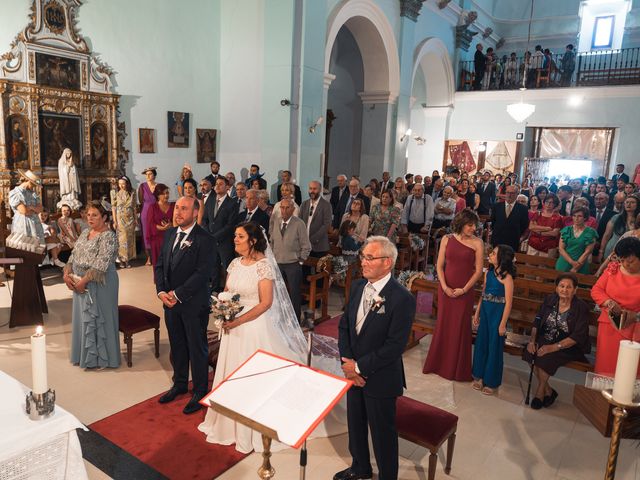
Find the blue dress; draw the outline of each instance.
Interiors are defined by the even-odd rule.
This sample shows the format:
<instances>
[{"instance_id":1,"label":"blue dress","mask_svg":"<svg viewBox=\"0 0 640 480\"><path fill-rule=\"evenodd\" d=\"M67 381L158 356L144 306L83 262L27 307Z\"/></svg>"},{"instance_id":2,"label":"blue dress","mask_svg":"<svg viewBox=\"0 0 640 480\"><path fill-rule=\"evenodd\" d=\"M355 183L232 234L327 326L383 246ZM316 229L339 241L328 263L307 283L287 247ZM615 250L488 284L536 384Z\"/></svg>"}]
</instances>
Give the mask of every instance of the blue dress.
<instances>
[{"instance_id":1,"label":"blue dress","mask_svg":"<svg viewBox=\"0 0 640 480\"><path fill-rule=\"evenodd\" d=\"M505 306L505 287L497 278L493 268L487 272L485 289L481 306L479 325L474 349L472 374L475 379L481 379L486 387L495 388L501 386L503 370L503 351L505 337L499 335L498 329L501 321Z\"/></svg>"},{"instance_id":2,"label":"blue dress","mask_svg":"<svg viewBox=\"0 0 640 480\"><path fill-rule=\"evenodd\" d=\"M10 191L9 196L9 204L14 214L11 226L12 232L21 233L31 237L38 237L41 244L45 243L42 225L37 215L33 214L25 216L18 211L17 207L22 204L28 207L35 207L39 204L39 200L34 191L18 186Z\"/></svg>"}]
</instances>

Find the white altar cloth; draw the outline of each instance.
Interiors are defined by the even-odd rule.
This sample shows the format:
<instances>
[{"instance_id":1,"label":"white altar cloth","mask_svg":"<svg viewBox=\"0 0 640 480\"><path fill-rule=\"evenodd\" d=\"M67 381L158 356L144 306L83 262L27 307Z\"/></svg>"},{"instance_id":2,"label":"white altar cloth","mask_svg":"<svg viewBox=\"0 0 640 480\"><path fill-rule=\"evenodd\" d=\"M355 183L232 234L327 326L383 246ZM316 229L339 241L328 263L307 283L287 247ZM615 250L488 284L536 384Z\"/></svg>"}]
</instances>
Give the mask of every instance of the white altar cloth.
<instances>
[{"instance_id":1,"label":"white altar cloth","mask_svg":"<svg viewBox=\"0 0 640 480\"><path fill-rule=\"evenodd\" d=\"M87 478L80 445L75 428L86 428L73 415L57 405L52 416L44 420L36 421L30 420L25 411L25 399L30 389L0 370L0 479L5 480L44 479L50 480L64 479L83 480Z\"/></svg>"}]
</instances>

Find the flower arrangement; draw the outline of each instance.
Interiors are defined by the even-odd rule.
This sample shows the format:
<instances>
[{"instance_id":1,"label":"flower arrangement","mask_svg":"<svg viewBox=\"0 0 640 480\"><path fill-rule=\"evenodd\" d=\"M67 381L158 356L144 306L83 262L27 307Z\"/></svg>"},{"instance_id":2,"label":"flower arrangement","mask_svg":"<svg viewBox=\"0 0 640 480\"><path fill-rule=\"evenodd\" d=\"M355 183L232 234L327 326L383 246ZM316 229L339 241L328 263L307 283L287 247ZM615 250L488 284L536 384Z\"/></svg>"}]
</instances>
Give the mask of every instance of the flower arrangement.
<instances>
[{"instance_id":1,"label":"flower arrangement","mask_svg":"<svg viewBox=\"0 0 640 480\"><path fill-rule=\"evenodd\" d=\"M239 294L230 292L221 292L216 296L212 294L211 303L210 314L214 316L215 320L214 325L218 330L218 338L220 338L224 323L233 320L237 314L241 312L244 307L239 304L240 296Z\"/></svg>"},{"instance_id":2,"label":"flower arrangement","mask_svg":"<svg viewBox=\"0 0 640 480\"><path fill-rule=\"evenodd\" d=\"M425 241L419 235L413 234L409 234L409 238L411 247L414 251L418 251L423 249L425 246Z\"/></svg>"}]
</instances>

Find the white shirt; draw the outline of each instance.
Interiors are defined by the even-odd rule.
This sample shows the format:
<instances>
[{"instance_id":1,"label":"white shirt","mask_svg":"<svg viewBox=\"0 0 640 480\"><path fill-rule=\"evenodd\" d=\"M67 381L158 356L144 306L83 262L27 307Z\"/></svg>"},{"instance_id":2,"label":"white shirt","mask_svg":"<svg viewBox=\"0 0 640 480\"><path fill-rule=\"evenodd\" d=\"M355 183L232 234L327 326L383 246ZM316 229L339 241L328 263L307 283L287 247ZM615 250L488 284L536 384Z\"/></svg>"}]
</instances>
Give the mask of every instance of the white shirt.
<instances>
[{"instance_id":1,"label":"white shirt","mask_svg":"<svg viewBox=\"0 0 640 480\"><path fill-rule=\"evenodd\" d=\"M389 281L391 277L391 272L390 272L379 280L371 284L375 291L374 296L379 294ZM357 325L357 320L361 318L364 313L365 303L365 294L364 289L362 294L359 307L357 312L356 319L356 323ZM365 287L366 290L366 284Z\"/></svg>"},{"instance_id":2,"label":"white shirt","mask_svg":"<svg viewBox=\"0 0 640 480\"><path fill-rule=\"evenodd\" d=\"M196 222L194 222L191 226L186 229L179 227L176 233L176 237L173 245L172 250L176 247L178 240L180 231L186 233L183 238L181 242L181 247L187 239L192 231L196 224Z\"/></svg>"},{"instance_id":3,"label":"white shirt","mask_svg":"<svg viewBox=\"0 0 640 480\"><path fill-rule=\"evenodd\" d=\"M314 200L310 199L310 203L309 212L307 223L307 231L309 232L312 219L316 212L318 203L319 203L319 199Z\"/></svg>"}]
</instances>

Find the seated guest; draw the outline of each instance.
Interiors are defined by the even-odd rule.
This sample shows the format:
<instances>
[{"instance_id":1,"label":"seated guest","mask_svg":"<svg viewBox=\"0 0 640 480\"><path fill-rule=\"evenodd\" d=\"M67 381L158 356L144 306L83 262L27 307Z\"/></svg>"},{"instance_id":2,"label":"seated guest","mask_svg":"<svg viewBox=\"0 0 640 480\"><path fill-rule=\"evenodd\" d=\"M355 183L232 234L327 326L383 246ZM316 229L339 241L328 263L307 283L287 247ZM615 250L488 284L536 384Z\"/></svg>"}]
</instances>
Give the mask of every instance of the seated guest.
<instances>
[{"instance_id":1,"label":"seated guest","mask_svg":"<svg viewBox=\"0 0 640 480\"><path fill-rule=\"evenodd\" d=\"M433 220L434 210L434 203L431 197L424 195L423 184L415 184L411 194L407 199L402 213L401 222L402 228L411 233L424 233L428 231L429 227Z\"/></svg>"},{"instance_id":2,"label":"seated guest","mask_svg":"<svg viewBox=\"0 0 640 480\"><path fill-rule=\"evenodd\" d=\"M572 208L572 212L578 206L587 208L590 214L589 203L587 199L583 197L579 197L574 200ZM585 225L597 231L598 225L595 217L589 215L589 217L585 221ZM569 216L564 218L564 226L569 226L573 224L573 217Z\"/></svg>"},{"instance_id":3,"label":"seated guest","mask_svg":"<svg viewBox=\"0 0 640 480\"><path fill-rule=\"evenodd\" d=\"M89 228L89 226L87 220L87 210L86 206L84 206L79 209L80 218L74 219L74 223L77 225L81 232Z\"/></svg>"},{"instance_id":4,"label":"seated guest","mask_svg":"<svg viewBox=\"0 0 640 480\"><path fill-rule=\"evenodd\" d=\"M51 263L61 268L65 266L64 262L60 261L58 257L62 246L58 237L57 230L49 220L49 213L46 211L41 211L38 215L44 234L45 242L47 251L50 255Z\"/></svg>"},{"instance_id":5,"label":"seated guest","mask_svg":"<svg viewBox=\"0 0 640 480\"><path fill-rule=\"evenodd\" d=\"M368 234L370 221L369 216L364 211L364 203L361 199L357 198L351 202L350 211L343 215L341 224L348 220L353 221L356 225L354 236L355 241L363 244Z\"/></svg>"},{"instance_id":6,"label":"seated guest","mask_svg":"<svg viewBox=\"0 0 640 480\"><path fill-rule=\"evenodd\" d=\"M390 189L382 192L380 203L372 207L370 221L370 225L369 234L377 236L384 236L390 239L393 243L397 243L397 231L400 226L401 216L401 208L394 204L393 200L394 196L394 190Z\"/></svg>"},{"instance_id":7,"label":"seated guest","mask_svg":"<svg viewBox=\"0 0 640 480\"><path fill-rule=\"evenodd\" d=\"M350 220L345 220L341 225L339 231L339 240L343 256L351 257L355 261L363 242L358 242L355 237L356 223Z\"/></svg>"},{"instance_id":8,"label":"seated guest","mask_svg":"<svg viewBox=\"0 0 640 480\"><path fill-rule=\"evenodd\" d=\"M573 208L573 225L565 227L560 231L559 252L559 257L556 263L556 270L574 272L586 274L590 274L589 261L590 257L598 237L596 230L590 227L586 226L585 221L589 214L588 208L580 206Z\"/></svg>"},{"instance_id":9,"label":"seated guest","mask_svg":"<svg viewBox=\"0 0 640 480\"><path fill-rule=\"evenodd\" d=\"M436 200L434 210L433 230L443 227L449 227L456 213L456 202L452 197L453 191L452 187L448 186L443 189L442 196Z\"/></svg>"},{"instance_id":10,"label":"seated guest","mask_svg":"<svg viewBox=\"0 0 640 480\"><path fill-rule=\"evenodd\" d=\"M561 202L555 194L551 193L546 198L544 204L543 209L534 213L530 218L529 228L530 232L528 244L527 254L553 258L557 257L560 231L563 227L563 218L555 211Z\"/></svg>"},{"instance_id":11,"label":"seated guest","mask_svg":"<svg viewBox=\"0 0 640 480\"><path fill-rule=\"evenodd\" d=\"M166 231L174 226L173 217L175 204L169 201L170 193L169 188L164 184L160 183L156 185L153 194L156 202L151 205L144 220L144 233L147 237L147 241L150 246L152 265L155 267L161 251Z\"/></svg>"},{"instance_id":12,"label":"seated guest","mask_svg":"<svg viewBox=\"0 0 640 480\"><path fill-rule=\"evenodd\" d=\"M536 315L530 341L523 354L523 359L529 363L535 362L533 367L538 383L531 405L532 410L551 406L559 395L549 384L550 377L554 375L559 367L573 361L587 361L583 354L590 353L589 328L589 306L575 295L578 287L577 277L571 273L560 273L555 281L556 292L547 296Z\"/></svg>"},{"instance_id":13,"label":"seated guest","mask_svg":"<svg viewBox=\"0 0 640 480\"><path fill-rule=\"evenodd\" d=\"M74 221L71 217L71 208L67 205L62 205L61 210L61 215L56 222L60 233L59 237L62 243L66 244L71 249L73 249L78 238L81 232L80 226L74 222Z\"/></svg>"},{"instance_id":14,"label":"seated guest","mask_svg":"<svg viewBox=\"0 0 640 480\"><path fill-rule=\"evenodd\" d=\"M90 229L82 232L64 269L63 279L66 285L73 293L71 359L72 364L89 369L117 368L121 361L119 331L118 302L118 277L115 267L115 260L118 253L118 242L115 232L109 229L107 212L100 203L94 201L87 206L87 218Z\"/></svg>"},{"instance_id":15,"label":"seated guest","mask_svg":"<svg viewBox=\"0 0 640 480\"><path fill-rule=\"evenodd\" d=\"M598 320L598 330L595 369L595 373L608 376L615 376L619 344L621 340L626 339L640 340L640 324L637 319L640 312L640 296L638 292L640 285L640 239L636 237L627 237L619 241L614 249L615 257L598 280L591 290L592 297L602 310ZM640 379L640 365L637 375Z\"/></svg>"},{"instance_id":16,"label":"seated guest","mask_svg":"<svg viewBox=\"0 0 640 480\"><path fill-rule=\"evenodd\" d=\"M608 257L614 249L615 245L622 235L628 231L634 228L636 218L640 212L640 202L636 196L630 196L624 199L624 208L622 212L612 217L607 226L601 242L600 249L603 254L603 258Z\"/></svg>"}]
</instances>

